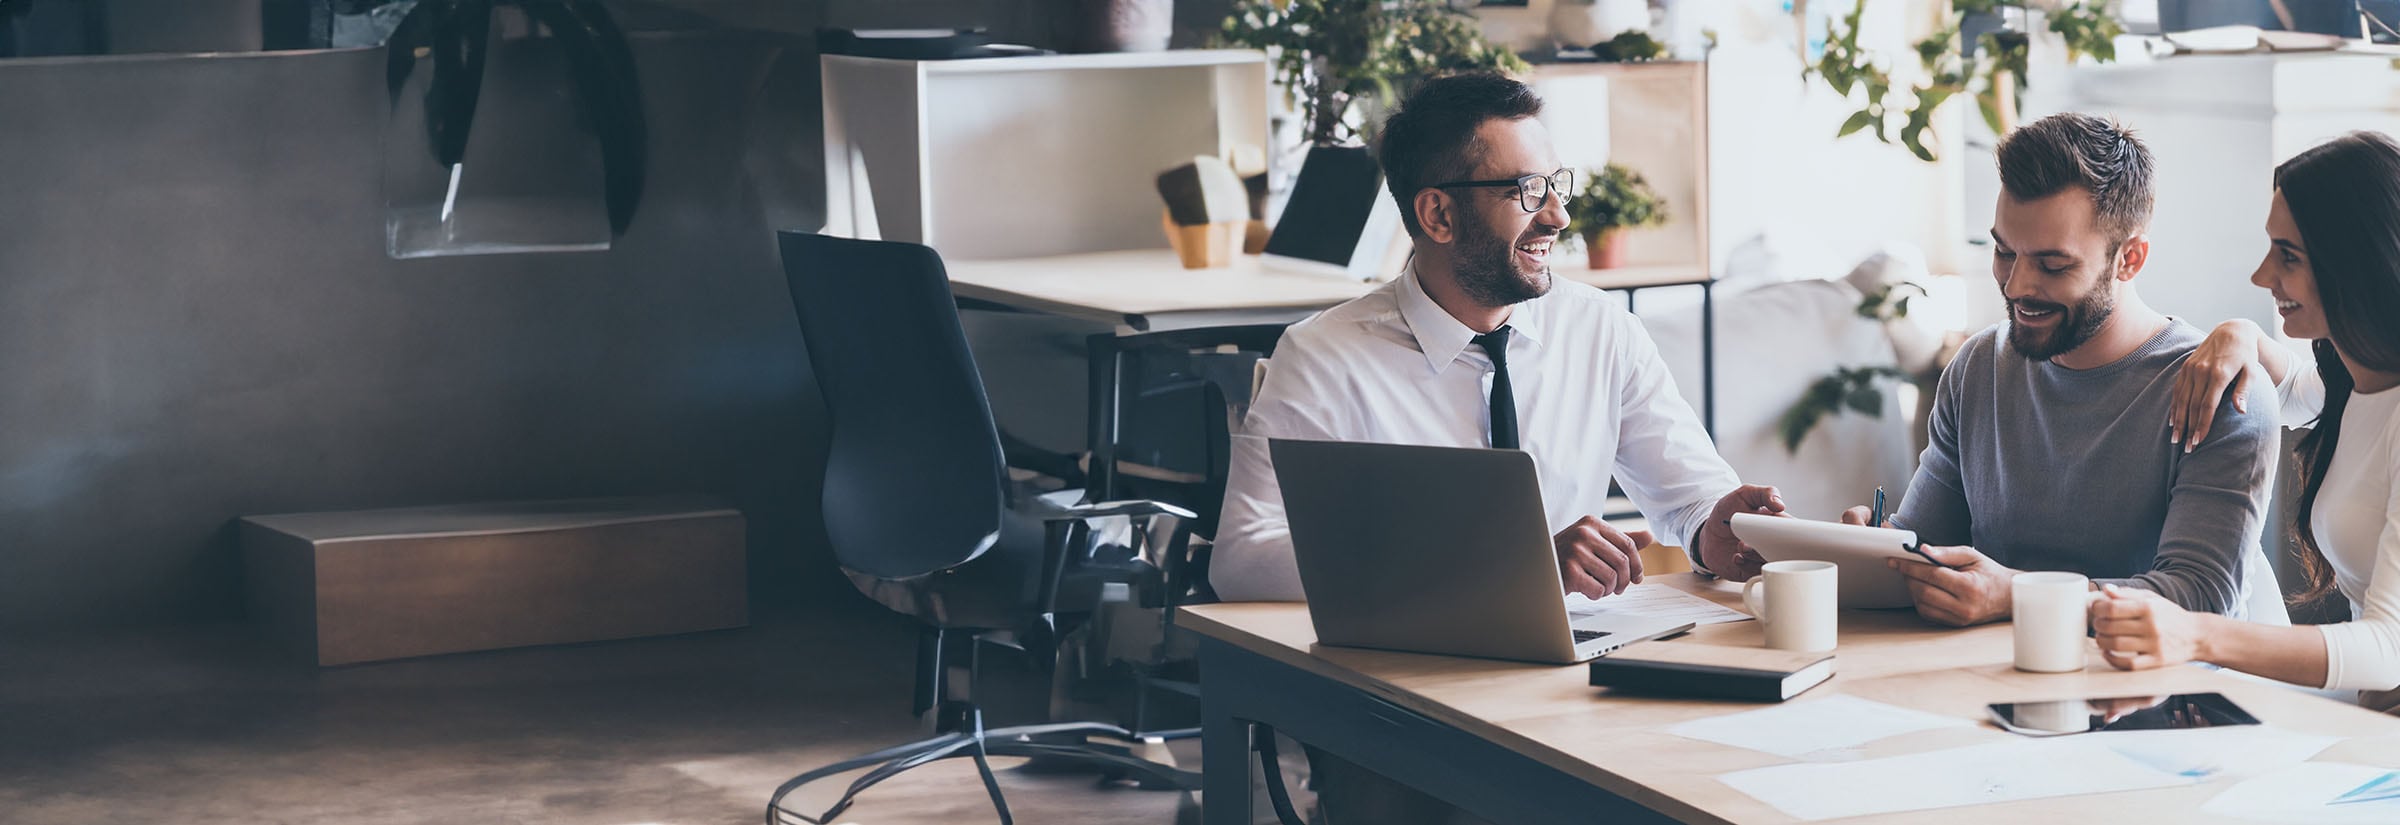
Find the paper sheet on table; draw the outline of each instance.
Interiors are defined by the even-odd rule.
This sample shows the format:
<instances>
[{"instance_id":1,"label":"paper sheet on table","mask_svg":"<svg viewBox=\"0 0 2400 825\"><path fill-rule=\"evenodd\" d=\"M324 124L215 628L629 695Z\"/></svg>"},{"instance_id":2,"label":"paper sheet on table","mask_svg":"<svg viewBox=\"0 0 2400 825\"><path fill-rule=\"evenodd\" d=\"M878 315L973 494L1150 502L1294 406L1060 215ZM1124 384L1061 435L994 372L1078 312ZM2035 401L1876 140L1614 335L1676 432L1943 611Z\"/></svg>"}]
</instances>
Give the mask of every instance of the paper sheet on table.
<instances>
[{"instance_id":1,"label":"paper sheet on table","mask_svg":"<svg viewBox=\"0 0 2400 825\"><path fill-rule=\"evenodd\" d=\"M2097 734L2044 740L2021 740L1854 762L1793 764L1725 774L1719 780L1798 819L1813 820L1996 803L2050 797L2159 788L2191 784L2197 780L2156 770L2096 742Z\"/></svg>"},{"instance_id":2,"label":"paper sheet on table","mask_svg":"<svg viewBox=\"0 0 2400 825\"><path fill-rule=\"evenodd\" d=\"M1916 731L1969 726L1970 721L1843 695L1816 700L1793 702L1765 709L1708 718L1680 724L1668 729L1670 734L1790 757L1832 749L1855 747L1879 739Z\"/></svg>"},{"instance_id":3,"label":"paper sheet on table","mask_svg":"<svg viewBox=\"0 0 2400 825\"><path fill-rule=\"evenodd\" d=\"M1638 584L1629 587L1622 593L1595 600L1576 594L1566 594L1568 613L1574 618L1598 615L1610 615L1672 620L1700 625L1748 620L1750 616L1688 593L1662 585Z\"/></svg>"},{"instance_id":4,"label":"paper sheet on table","mask_svg":"<svg viewBox=\"0 0 2400 825\"><path fill-rule=\"evenodd\" d=\"M2337 742L2338 737L2300 734L2263 724L2212 728L2113 732L2084 734L2120 754L2162 772L2203 781L2223 777L2256 775L2304 762Z\"/></svg>"},{"instance_id":5,"label":"paper sheet on table","mask_svg":"<svg viewBox=\"0 0 2400 825\"><path fill-rule=\"evenodd\" d=\"M2385 825L2400 821L2400 799L2386 799L2329 805L2330 801L2392 772L2387 768L2335 762L2306 762L2264 774L2233 785L2204 804L2201 811L2214 815L2268 822L2321 823L2325 825Z\"/></svg>"}]
</instances>

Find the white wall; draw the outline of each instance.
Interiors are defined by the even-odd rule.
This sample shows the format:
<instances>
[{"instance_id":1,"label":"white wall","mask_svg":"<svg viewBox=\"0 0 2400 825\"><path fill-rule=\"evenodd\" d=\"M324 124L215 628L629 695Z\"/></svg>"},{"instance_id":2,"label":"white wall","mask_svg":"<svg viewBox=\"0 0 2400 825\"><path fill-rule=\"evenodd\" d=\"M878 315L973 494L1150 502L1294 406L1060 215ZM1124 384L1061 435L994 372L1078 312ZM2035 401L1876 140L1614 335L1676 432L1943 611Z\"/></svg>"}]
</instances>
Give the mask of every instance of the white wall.
<instances>
[{"instance_id":1,"label":"white wall","mask_svg":"<svg viewBox=\"0 0 2400 825\"><path fill-rule=\"evenodd\" d=\"M1802 80L1794 21L1777 2L1739 1L1690 4L1680 26L1715 30L1719 44L1710 57L1711 259L1722 264L1733 247L1762 232L1777 231L1789 250L1809 252L1805 262L1826 271L1801 274L1833 276L1889 241L1907 241L1923 248L1935 273L1958 272L1966 105L1950 104L1935 118L1940 163L1921 162L1899 144L1886 145L1863 133L1837 139L1834 135L1858 106L1817 79ZM1931 22L1930 12L1913 3L1879 0L1869 5L1861 45L1915 64L1911 38ZM1817 0L1810 13L1843 14L1839 0Z\"/></svg>"},{"instance_id":2,"label":"white wall","mask_svg":"<svg viewBox=\"0 0 2400 825\"><path fill-rule=\"evenodd\" d=\"M2152 261L2137 282L2148 304L2203 326L2242 316L2275 329L2269 298L2246 280L2266 251L2264 223L2271 195L2273 166L2322 141L2357 128L2400 133L2400 75L2378 58L2327 55L2171 57L2109 66L2086 66L2037 78L2026 105L2028 118L2064 110L2108 115L2129 124L2152 150L2156 164L2156 206L2151 227ZM1996 173L1986 165L1972 171L1991 180L1978 188L1996 188Z\"/></svg>"}]
</instances>

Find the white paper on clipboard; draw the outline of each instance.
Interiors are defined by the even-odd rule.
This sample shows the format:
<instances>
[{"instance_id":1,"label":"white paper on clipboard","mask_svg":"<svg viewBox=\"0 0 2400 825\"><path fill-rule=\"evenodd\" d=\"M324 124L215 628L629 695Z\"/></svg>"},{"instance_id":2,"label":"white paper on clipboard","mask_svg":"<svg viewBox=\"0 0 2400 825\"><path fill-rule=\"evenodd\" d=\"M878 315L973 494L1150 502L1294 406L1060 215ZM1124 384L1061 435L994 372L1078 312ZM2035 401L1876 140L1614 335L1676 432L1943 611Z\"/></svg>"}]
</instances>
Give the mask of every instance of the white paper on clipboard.
<instances>
[{"instance_id":1,"label":"white paper on clipboard","mask_svg":"<svg viewBox=\"0 0 2400 825\"><path fill-rule=\"evenodd\" d=\"M1730 526L1741 541L1758 551L1767 561L1820 560L1837 563L1841 606L1847 608L1890 608L1912 606L1905 578L1885 564L1886 558L1921 562L1925 559L1907 549L1918 544L1914 531L1822 522L1754 514L1734 514Z\"/></svg>"}]
</instances>

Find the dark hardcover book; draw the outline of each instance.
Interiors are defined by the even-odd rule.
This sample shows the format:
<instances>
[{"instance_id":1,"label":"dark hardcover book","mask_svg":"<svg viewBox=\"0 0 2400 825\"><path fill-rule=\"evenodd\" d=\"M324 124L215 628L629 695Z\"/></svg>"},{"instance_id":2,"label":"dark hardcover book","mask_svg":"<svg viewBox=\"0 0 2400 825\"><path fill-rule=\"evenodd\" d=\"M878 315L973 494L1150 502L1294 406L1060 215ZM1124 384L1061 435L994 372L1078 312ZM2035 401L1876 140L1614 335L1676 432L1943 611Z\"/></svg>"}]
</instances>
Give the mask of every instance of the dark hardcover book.
<instances>
[{"instance_id":1,"label":"dark hardcover book","mask_svg":"<svg viewBox=\"0 0 2400 825\"><path fill-rule=\"evenodd\" d=\"M1781 702L1829 679L1835 671L1832 653L1797 653L1767 649L1678 642L1650 641L1631 645L1589 663L1590 685L1623 691L1667 696Z\"/></svg>"}]
</instances>

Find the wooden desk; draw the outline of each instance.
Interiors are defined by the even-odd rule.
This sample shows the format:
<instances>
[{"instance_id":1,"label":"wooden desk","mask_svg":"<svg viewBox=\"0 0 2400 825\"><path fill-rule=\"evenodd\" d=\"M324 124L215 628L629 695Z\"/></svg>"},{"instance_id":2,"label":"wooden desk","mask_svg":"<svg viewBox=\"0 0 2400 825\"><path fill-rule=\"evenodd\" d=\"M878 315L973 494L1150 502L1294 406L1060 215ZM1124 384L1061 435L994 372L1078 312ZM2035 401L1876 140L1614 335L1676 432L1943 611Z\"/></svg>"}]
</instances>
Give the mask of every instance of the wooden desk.
<instances>
[{"instance_id":1,"label":"wooden desk","mask_svg":"<svg viewBox=\"0 0 2400 825\"><path fill-rule=\"evenodd\" d=\"M1305 606L1288 602L1184 607L1177 626L1200 634L1204 697L1204 821L1210 825L1246 823L1251 812L1249 722L1260 722L1496 822L1597 822L1782 823L1796 820L1717 781L1722 773L1788 763L1783 757L1670 735L1666 729L1681 722L1766 707L1753 704L1615 696L1588 686L1585 666L1561 667L1317 646ZM2006 623L1959 630L1936 627L1905 611L1844 611L1836 678L1791 701L1799 703L1845 694L1964 719L1982 720L1986 702L2218 691L2270 724L2303 733L2348 737L2317 758L2400 767L2400 720L2280 686L2193 666L2133 673L2110 670L2093 647L2085 672L2047 675L2018 673L2010 667L2011 629ZM2226 782L2163 789L2062 797L1840 820L1846 823L2200 822L2217 821L2199 810ZM1867 744L1864 757L1891 756L2006 739L2013 735L1983 726L1908 734ZM1738 646L1763 644L1757 622L1699 627L1689 640ZM1739 588L1681 574L1652 579L1739 609Z\"/></svg>"},{"instance_id":2,"label":"wooden desk","mask_svg":"<svg viewBox=\"0 0 2400 825\"><path fill-rule=\"evenodd\" d=\"M962 301L975 301L1020 311L1035 312L1106 323L1139 332L1237 324L1291 322L1370 292L1381 284L1313 274L1277 272L1263 266L1257 256L1238 256L1232 267L1192 270L1183 268L1171 250L1159 249L1103 252L1021 259L953 262L948 266L953 294Z\"/></svg>"},{"instance_id":3,"label":"wooden desk","mask_svg":"<svg viewBox=\"0 0 2400 825\"><path fill-rule=\"evenodd\" d=\"M1108 324L1126 333L1270 323L1291 323L1376 289L1382 284L1309 274L1273 271L1256 256L1239 256L1230 268L1185 270L1171 251L1162 249L1101 252L1034 258L953 262L948 267L953 294L962 307L1039 313ZM1714 411L1713 276L1701 265L1648 266L1592 271L1570 262L1552 269L1555 276L1626 294L1628 310L1640 289L1694 285L1702 288L1702 424L1713 435ZM1094 399L1113 397L1114 388L1093 385Z\"/></svg>"}]
</instances>

